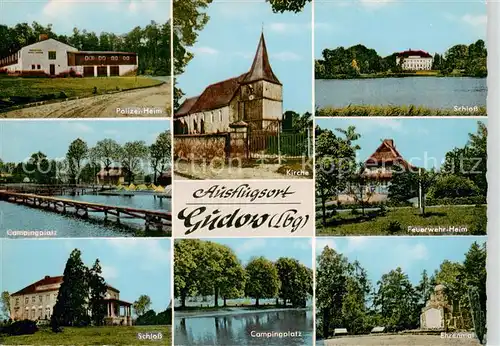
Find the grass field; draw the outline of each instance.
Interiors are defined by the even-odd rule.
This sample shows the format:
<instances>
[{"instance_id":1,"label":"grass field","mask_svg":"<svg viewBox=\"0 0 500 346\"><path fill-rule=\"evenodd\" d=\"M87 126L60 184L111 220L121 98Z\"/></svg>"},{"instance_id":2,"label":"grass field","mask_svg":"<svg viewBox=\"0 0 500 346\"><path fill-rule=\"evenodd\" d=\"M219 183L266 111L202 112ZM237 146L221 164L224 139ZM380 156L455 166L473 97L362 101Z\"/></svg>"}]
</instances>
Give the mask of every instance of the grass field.
<instances>
[{"instance_id":1,"label":"grass field","mask_svg":"<svg viewBox=\"0 0 500 346\"><path fill-rule=\"evenodd\" d=\"M133 326L129 327L123 326L106 326L104 327L84 327L80 328L72 327L67 327L60 333L55 333L46 327L32 335L12 336L5 336L0 343L3 345L45 345L49 346L64 345L72 345L76 346L91 345L149 345L154 344L171 345L171 326ZM154 333L162 332L163 336L162 341L142 340L138 340L137 333Z\"/></svg>"},{"instance_id":2,"label":"grass field","mask_svg":"<svg viewBox=\"0 0 500 346\"><path fill-rule=\"evenodd\" d=\"M161 81L147 77L137 76L138 77L111 77L70 78L30 78L0 77L0 99L7 99L11 97L31 97L35 98L50 94L59 95L62 91L68 97L79 97L92 96L94 87L97 87L97 94L103 94L108 92L141 87L160 85Z\"/></svg>"},{"instance_id":3,"label":"grass field","mask_svg":"<svg viewBox=\"0 0 500 346\"><path fill-rule=\"evenodd\" d=\"M405 106L394 106L350 105L346 107L329 107L321 108L316 111L316 116L323 117L361 116L440 116L487 116L486 107L478 107L476 112L455 111L454 109L434 109L425 107L409 105Z\"/></svg>"},{"instance_id":4,"label":"grass field","mask_svg":"<svg viewBox=\"0 0 500 346\"><path fill-rule=\"evenodd\" d=\"M469 232L453 233L453 235L471 235L486 234L486 206L451 206L441 207L426 207L426 216L420 216L418 208L398 208L390 209L382 213L378 212L366 212L365 216L348 212L341 212L326 221L328 225L324 227L321 222L321 216L318 214L316 218L317 222L317 236L338 235L429 235L450 235L450 233L438 232L416 233L408 231L408 227L466 227ZM389 225L390 223L398 222L400 227L390 229Z\"/></svg>"}]
</instances>

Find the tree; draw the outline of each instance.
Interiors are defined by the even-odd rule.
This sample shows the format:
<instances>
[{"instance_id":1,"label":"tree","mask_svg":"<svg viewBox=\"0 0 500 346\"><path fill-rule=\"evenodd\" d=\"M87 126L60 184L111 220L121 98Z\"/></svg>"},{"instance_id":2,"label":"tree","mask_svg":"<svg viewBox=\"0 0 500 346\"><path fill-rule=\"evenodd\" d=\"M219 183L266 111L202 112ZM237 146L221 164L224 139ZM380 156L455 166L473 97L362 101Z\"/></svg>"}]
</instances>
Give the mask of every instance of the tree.
<instances>
[{"instance_id":1,"label":"tree","mask_svg":"<svg viewBox=\"0 0 500 346\"><path fill-rule=\"evenodd\" d=\"M218 277L213 277L215 284L215 306L218 306L218 294L223 298L223 305L227 307L227 299L232 299L242 297L244 294L246 276L245 275L245 271L239 260L233 250L226 246L225 246L220 249L221 253L220 264L221 271Z\"/></svg>"},{"instance_id":2,"label":"tree","mask_svg":"<svg viewBox=\"0 0 500 346\"><path fill-rule=\"evenodd\" d=\"M96 326L100 326L104 324L104 319L107 314L107 308L105 304L103 304L107 291L107 286L105 281L102 276L102 270L100 262L97 258L92 268L88 272L88 282L90 294L89 303L89 307L91 319L92 323Z\"/></svg>"},{"instance_id":3,"label":"tree","mask_svg":"<svg viewBox=\"0 0 500 346\"><path fill-rule=\"evenodd\" d=\"M78 138L71 143L69 147L68 151L66 155L67 162L69 166L70 176L71 182L74 183L79 184L81 171L82 162L87 156L88 152L88 148L86 143L82 139Z\"/></svg>"},{"instance_id":4,"label":"tree","mask_svg":"<svg viewBox=\"0 0 500 346\"><path fill-rule=\"evenodd\" d=\"M90 321L87 312L88 295L89 291L87 269L81 259L81 251L75 248L71 253L69 259L67 260L63 276L63 281L59 289L57 299L53 309L53 313L51 317L51 326L54 331L59 331L60 326L81 326L88 325Z\"/></svg>"},{"instance_id":5,"label":"tree","mask_svg":"<svg viewBox=\"0 0 500 346\"><path fill-rule=\"evenodd\" d=\"M172 146L171 139L171 135L170 131L166 131L159 134L155 142L149 147L150 161L151 167L153 170L153 174L154 176L153 181L156 185L158 176L162 174L166 170L168 166L171 162L171 152Z\"/></svg>"},{"instance_id":6,"label":"tree","mask_svg":"<svg viewBox=\"0 0 500 346\"><path fill-rule=\"evenodd\" d=\"M468 178L462 176L450 175L446 175L438 178L431 187L429 191L429 197L436 198L456 198L474 196L478 196L480 193L480 191L473 181Z\"/></svg>"},{"instance_id":7,"label":"tree","mask_svg":"<svg viewBox=\"0 0 500 346\"><path fill-rule=\"evenodd\" d=\"M256 302L255 306L259 306L260 299L273 298L277 295L279 288L279 282L278 273L273 263L263 257L259 257L251 260L245 268L247 276L245 288L245 293L247 297L255 298Z\"/></svg>"},{"instance_id":8,"label":"tree","mask_svg":"<svg viewBox=\"0 0 500 346\"><path fill-rule=\"evenodd\" d=\"M10 314L10 295L8 291L3 291L1 295L1 302L2 306L1 311L6 318L9 318Z\"/></svg>"},{"instance_id":9,"label":"tree","mask_svg":"<svg viewBox=\"0 0 500 346\"><path fill-rule=\"evenodd\" d=\"M148 311L151 305L151 300L149 296L147 295L140 295L138 299L133 303L133 308L134 312L137 316L141 316L147 311Z\"/></svg>"},{"instance_id":10,"label":"tree","mask_svg":"<svg viewBox=\"0 0 500 346\"><path fill-rule=\"evenodd\" d=\"M185 308L185 303L187 298L196 294L198 290L200 279L203 269L203 264L199 259L201 258L203 249L204 242L198 239L183 239L174 241L174 291L175 297L180 299L182 308Z\"/></svg>"},{"instance_id":11,"label":"tree","mask_svg":"<svg viewBox=\"0 0 500 346\"><path fill-rule=\"evenodd\" d=\"M121 162L122 166L126 171L128 184L132 184L134 175L141 169L141 165L143 161L148 155L148 148L144 141L134 141L125 143L121 151Z\"/></svg>"},{"instance_id":12,"label":"tree","mask_svg":"<svg viewBox=\"0 0 500 346\"><path fill-rule=\"evenodd\" d=\"M305 307L308 296L312 291L312 276L309 276L309 270L297 260L292 258L287 258L281 257L276 262L276 266L280 283L279 297L283 300L283 304L286 306L287 302L291 302L293 307Z\"/></svg>"},{"instance_id":13,"label":"tree","mask_svg":"<svg viewBox=\"0 0 500 346\"><path fill-rule=\"evenodd\" d=\"M120 160L121 156L122 149L120 145L115 141L111 139L106 139L99 141L96 145L92 150L92 155L97 161L101 163L107 174L109 180L109 171L114 163Z\"/></svg>"},{"instance_id":14,"label":"tree","mask_svg":"<svg viewBox=\"0 0 500 346\"><path fill-rule=\"evenodd\" d=\"M348 180L352 175L352 173L356 166L355 164L356 152L360 147L353 143L361 137L355 131L355 127L351 126L346 130L336 129L343 134L344 138L336 135L330 130L323 130L318 127L317 130L321 131L316 137L315 153L316 157L316 195L321 201L322 208L323 224L326 225L326 203L328 198L336 195L347 187Z\"/></svg>"},{"instance_id":15,"label":"tree","mask_svg":"<svg viewBox=\"0 0 500 346\"><path fill-rule=\"evenodd\" d=\"M49 160L45 154L41 152L37 152L32 154L28 161L21 165L21 171L19 172L21 175L29 177L31 182L35 182L41 184L50 184L54 182L56 175L56 166L55 161Z\"/></svg>"},{"instance_id":16,"label":"tree","mask_svg":"<svg viewBox=\"0 0 500 346\"><path fill-rule=\"evenodd\" d=\"M474 242L465 256L465 258L462 269L462 277L466 285L476 287L478 291L480 303L482 311L486 311L486 304L487 300L486 289L486 280L487 276L486 269L486 243L480 244Z\"/></svg>"},{"instance_id":17,"label":"tree","mask_svg":"<svg viewBox=\"0 0 500 346\"><path fill-rule=\"evenodd\" d=\"M435 278L429 276L427 272L428 271L424 269L421 274L421 278L418 285L416 287L417 294L419 295L419 305L423 308L429 299L435 285Z\"/></svg>"},{"instance_id":18,"label":"tree","mask_svg":"<svg viewBox=\"0 0 500 346\"><path fill-rule=\"evenodd\" d=\"M308 3L312 1L313 0L292 0L294 1L286 0L266 0L266 2L269 2L273 11L273 12L278 13L290 12L297 13L302 11L306 5Z\"/></svg>"}]
</instances>

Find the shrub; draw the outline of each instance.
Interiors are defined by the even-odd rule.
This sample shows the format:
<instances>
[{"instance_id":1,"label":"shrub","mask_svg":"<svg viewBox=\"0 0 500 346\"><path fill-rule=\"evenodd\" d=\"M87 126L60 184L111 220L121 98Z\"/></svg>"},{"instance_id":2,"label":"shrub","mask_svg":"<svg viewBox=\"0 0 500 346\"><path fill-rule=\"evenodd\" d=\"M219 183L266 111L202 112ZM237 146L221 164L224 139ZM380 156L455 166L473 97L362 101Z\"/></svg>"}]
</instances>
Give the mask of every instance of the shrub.
<instances>
[{"instance_id":1,"label":"shrub","mask_svg":"<svg viewBox=\"0 0 500 346\"><path fill-rule=\"evenodd\" d=\"M465 197L476 196L480 193L479 189L474 182L467 178L453 175L441 176L434 184L429 191L428 196L436 199L443 198L450 198Z\"/></svg>"},{"instance_id":2,"label":"shrub","mask_svg":"<svg viewBox=\"0 0 500 346\"><path fill-rule=\"evenodd\" d=\"M359 215L360 213L358 209L355 208L357 207L353 207L352 209L351 207L351 215Z\"/></svg>"},{"instance_id":3,"label":"shrub","mask_svg":"<svg viewBox=\"0 0 500 346\"><path fill-rule=\"evenodd\" d=\"M402 226L400 222L398 221L392 220L394 221L389 221L386 227L386 232L390 234L394 234L399 232L402 230Z\"/></svg>"},{"instance_id":4,"label":"shrub","mask_svg":"<svg viewBox=\"0 0 500 346\"><path fill-rule=\"evenodd\" d=\"M5 326L6 332L7 334L12 336L17 335L24 335L33 334L38 331L38 328L35 321L27 320L20 320L22 321L17 321L6 327Z\"/></svg>"},{"instance_id":5,"label":"shrub","mask_svg":"<svg viewBox=\"0 0 500 346\"><path fill-rule=\"evenodd\" d=\"M486 204L486 196L470 196L472 197L442 198L438 199L434 198L426 198L426 206L445 205L477 205Z\"/></svg>"}]
</instances>

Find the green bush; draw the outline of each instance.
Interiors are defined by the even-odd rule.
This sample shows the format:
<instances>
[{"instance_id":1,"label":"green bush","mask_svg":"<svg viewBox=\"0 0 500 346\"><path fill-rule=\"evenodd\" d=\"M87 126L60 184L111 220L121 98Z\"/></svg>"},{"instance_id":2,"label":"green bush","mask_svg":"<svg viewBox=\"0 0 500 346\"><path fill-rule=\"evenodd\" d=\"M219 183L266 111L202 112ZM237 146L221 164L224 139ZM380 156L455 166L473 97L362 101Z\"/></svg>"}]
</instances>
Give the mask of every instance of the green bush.
<instances>
[{"instance_id":1,"label":"green bush","mask_svg":"<svg viewBox=\"0 0 500 346\"><path fill-rule=\"evenodd\" d=\"M36 333L38 330L38 328L35 321L27 320L28 319L25 320L17 321L9 325L4 328L4 333L5 333L12 336L27 335Z\"/></svg>"},{"instance_id":2,"label":"green bush","mask_svg":"<svg viewBox=\"0 0 500 346\"><path fill-rule=\"evenodd\" d=\"M386 232L390 234L395 234L401 231L402 230L402 226L400 222L395 220L392 220L391 222L390 220L386 227Z\"/></svg>"},{"instance_id":3,"label":"green bush","mask_svg":"<svg viewBox=\"0 0 500 346\"><path fill-rule=\"evenodd\" d=\"M486 204L487 200L486 196L472 196L470 197L445 198L438 198L440 199L432 198L427 198L425 204L428 206L445 205L477 205Z\"/></svg>"},{"instance_id":4,"label":"green bush","mask_svg":"<svg viewBox=\"0 0 500 346\"><path fill-rule=\"evenodd\" d=\"M467 178L459 176L453 175L447 175L439 178L433 185L429 191L428 196L432 198L438 199L443 198L457 198L477 196L479 195L480 191L473 181Z\"/></svg>"}]
</instances>

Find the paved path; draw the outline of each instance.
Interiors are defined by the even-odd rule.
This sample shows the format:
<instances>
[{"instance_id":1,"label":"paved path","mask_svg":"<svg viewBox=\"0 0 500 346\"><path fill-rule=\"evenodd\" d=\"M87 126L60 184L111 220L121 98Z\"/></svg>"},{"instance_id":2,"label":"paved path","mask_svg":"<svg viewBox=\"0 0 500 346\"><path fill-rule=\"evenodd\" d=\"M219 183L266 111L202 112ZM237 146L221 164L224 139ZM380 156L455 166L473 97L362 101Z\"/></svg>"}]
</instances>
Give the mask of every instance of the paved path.
<instances>
[{"instance_id":1,"label":"paved path","mask_svg":"<svg viewBox=\"0 0 500 346\"><path fill-rule=\"evenodd\" d=\"M40 106L20 109L4 113L0 113L0 117L15 118L88 118L111 117L170 117L171 109L171 89L169 83L155 87L127 91L114 94L104 95L77 100L48 104ZM133 112L118 113L117 108L138 108L142 109L145 108L162 111L158 114L133 114Z\"/></svg>"},{"instance_id":2,"label":"paved path","mask_svg":"<svg viewBox=\"0 0 500 346\"><path fill-rule=\"evenodd\" d=\"M480 346L480 343L476 339L462 338L441 338L440 336L428 335L381 335L377 336L370 336L348 337L324 340L324 346L404 346Z\"/></svg>"}]
</instances>

